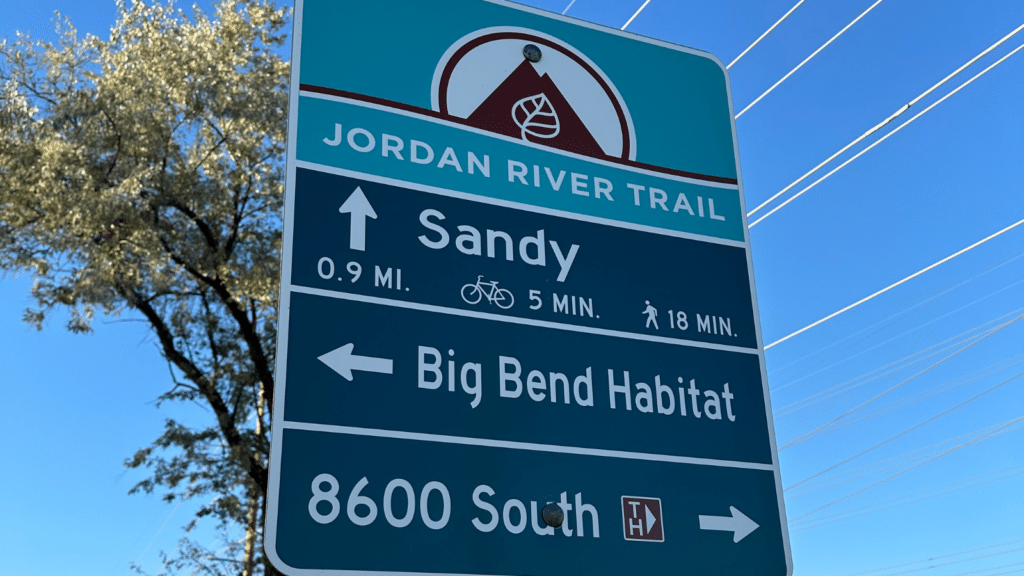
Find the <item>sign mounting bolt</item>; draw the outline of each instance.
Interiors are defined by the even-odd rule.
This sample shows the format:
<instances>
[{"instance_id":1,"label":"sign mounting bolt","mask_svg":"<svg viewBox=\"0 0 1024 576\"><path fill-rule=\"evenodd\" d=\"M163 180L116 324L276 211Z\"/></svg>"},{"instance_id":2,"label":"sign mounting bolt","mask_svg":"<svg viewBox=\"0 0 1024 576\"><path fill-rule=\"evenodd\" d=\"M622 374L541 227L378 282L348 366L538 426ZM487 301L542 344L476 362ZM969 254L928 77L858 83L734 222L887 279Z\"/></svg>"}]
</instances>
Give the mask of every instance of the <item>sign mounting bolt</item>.
<instances>
[{"instance_id":1,"label":"sign mounting bolt","mask_svg":"<svg viewBox=\"0 0 1024 576\"><path fill-rule=\"evenodd\" d=\"M537 45L533 44L526 44L523 49L523 54L525 58L531 62L535 63L540 61L542 55L540 49Z\"/></svg>"},{"instance_id":2,"label":"sign mounting bolt","mask_svg":"<svg viewBox=\"0 0 1024 576\"><path fill-rule=\"evenodd\" d=\"M564 513L560 505L556 503L549 503L541 509L541 516L544 523L551 527L556 528L560 527L563 523L564 519Z\"/></svg>"}]
</instances>

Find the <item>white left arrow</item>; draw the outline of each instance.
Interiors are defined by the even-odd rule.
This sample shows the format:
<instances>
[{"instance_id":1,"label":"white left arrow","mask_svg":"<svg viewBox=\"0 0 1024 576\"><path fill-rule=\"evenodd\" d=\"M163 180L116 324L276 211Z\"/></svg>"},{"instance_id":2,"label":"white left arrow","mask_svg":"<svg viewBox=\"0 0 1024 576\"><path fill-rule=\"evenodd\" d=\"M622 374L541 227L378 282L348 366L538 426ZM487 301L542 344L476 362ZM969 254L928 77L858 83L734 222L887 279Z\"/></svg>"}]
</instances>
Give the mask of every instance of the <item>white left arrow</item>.
<instances>
[{"instance_id":1,"label":"white left arrow","mask_svg":"<svg viewBox=\"0 0 1024 576\"><path fill-rule=\"evenodd\" d=\"M317 358L348 381L353 381L352 370L388 374L393 374L393 360L388 359L354 355L352 352L354 347L353 342L322 355Z\"/></svg>"},{"instance_id":2,"label":"white left arrow","mask_svg":"<svg viewBox=\"0 0 1024 576\"><path fill-rule=\"evenodd\" d=\"M760 526L737 509L737 508L730 506L731 516L720 517L699 515L700 530L726 531L734 533L733 540L736 544Z\"/></svg>"},{"instance_id":3,"label":"white left arrow","mask_svg":"<svg viewBox=\"0 0 1024 576\"><path fill-rule=\"evenodd\" d=\"M351 214L350 239L350 249L361 251L365 251L366 235L366 217L376 219L377 215L360 187L357 187L345 202L339 207L339 212L343 214L347 213Z\"/></svg>"}]
</instances>

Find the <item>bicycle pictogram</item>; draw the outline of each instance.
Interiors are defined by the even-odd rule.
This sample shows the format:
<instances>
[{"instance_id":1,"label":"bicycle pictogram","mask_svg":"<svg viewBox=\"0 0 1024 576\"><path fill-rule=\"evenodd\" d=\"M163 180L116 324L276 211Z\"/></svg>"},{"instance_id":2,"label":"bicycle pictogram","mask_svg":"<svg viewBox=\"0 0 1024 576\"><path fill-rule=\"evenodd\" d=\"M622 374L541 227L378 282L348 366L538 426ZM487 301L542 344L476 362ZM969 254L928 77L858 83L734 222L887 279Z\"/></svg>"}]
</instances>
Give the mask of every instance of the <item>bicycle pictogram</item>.
<instances>
[{"instance_id":1,"label":"bicycle pictogram","mask_svg":"<svg viewBox=\"0 0 1024 576\"><path fill-rule=\"evenodd\" d=\"M463 300L469 304L477 304L485 297L489 304L496 304L498 307L506 310L512 307L514 300L512 293L508 290L503 288L498 288L498 281L494 281L486 282L482 281L483 275L478 275L477 283L469 283L463 286L461 290L461 296Z\"/></svg>"}]
</instances>

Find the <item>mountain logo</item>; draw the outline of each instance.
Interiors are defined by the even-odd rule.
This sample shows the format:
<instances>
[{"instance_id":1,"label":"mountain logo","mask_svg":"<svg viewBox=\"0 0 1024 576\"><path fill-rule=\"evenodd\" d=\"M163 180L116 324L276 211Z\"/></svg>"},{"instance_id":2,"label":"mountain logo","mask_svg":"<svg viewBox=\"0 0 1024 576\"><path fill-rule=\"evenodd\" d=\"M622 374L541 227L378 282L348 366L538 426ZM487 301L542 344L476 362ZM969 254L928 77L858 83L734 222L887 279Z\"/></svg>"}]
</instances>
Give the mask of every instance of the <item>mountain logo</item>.
<instances>
[{"instance_id":1,"label":"mountain logo","mask_svg":"<svg viewBox=\"0 0 1024 576\"><path fill-rule=\"evenodd\" d=\"M522 28L499 27L480 30L462 38L448 49L436 67L432 84L432 108L443 116L478 129L595 158L635 160L636 152L635 134L628 109L612 82L592 61L570 45L549 35ZM534 43L543 53L536 63L524 57L523 47Z\"/></svg>"}]
</instances>

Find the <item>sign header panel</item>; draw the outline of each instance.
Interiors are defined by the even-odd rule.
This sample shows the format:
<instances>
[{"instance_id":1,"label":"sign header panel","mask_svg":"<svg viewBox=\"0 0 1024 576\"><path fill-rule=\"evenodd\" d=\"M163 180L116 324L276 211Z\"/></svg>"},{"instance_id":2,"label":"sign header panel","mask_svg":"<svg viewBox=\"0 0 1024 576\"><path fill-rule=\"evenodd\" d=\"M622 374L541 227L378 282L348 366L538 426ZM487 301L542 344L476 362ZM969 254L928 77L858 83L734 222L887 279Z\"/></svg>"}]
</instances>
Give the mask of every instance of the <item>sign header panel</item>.
<instances>
[{"instance_id":1,"label":"sign header panel","mask_svg":"<svg viewBox=\"0 0 1024 576\"><path fill-rule=\"evenodd\" d=\"M676 573L681 565L703 574L789 575L792 570L750 256L727 75L719 60L705 53L497 0L452 0L438 19L435 5L389 0L361 3L299 0L296 7L277 375L265 546L272 563L285 574L455 574ZM564 523L548 527L539 511L550 502L562 507Z\"/></svg>"}]
</instances>

